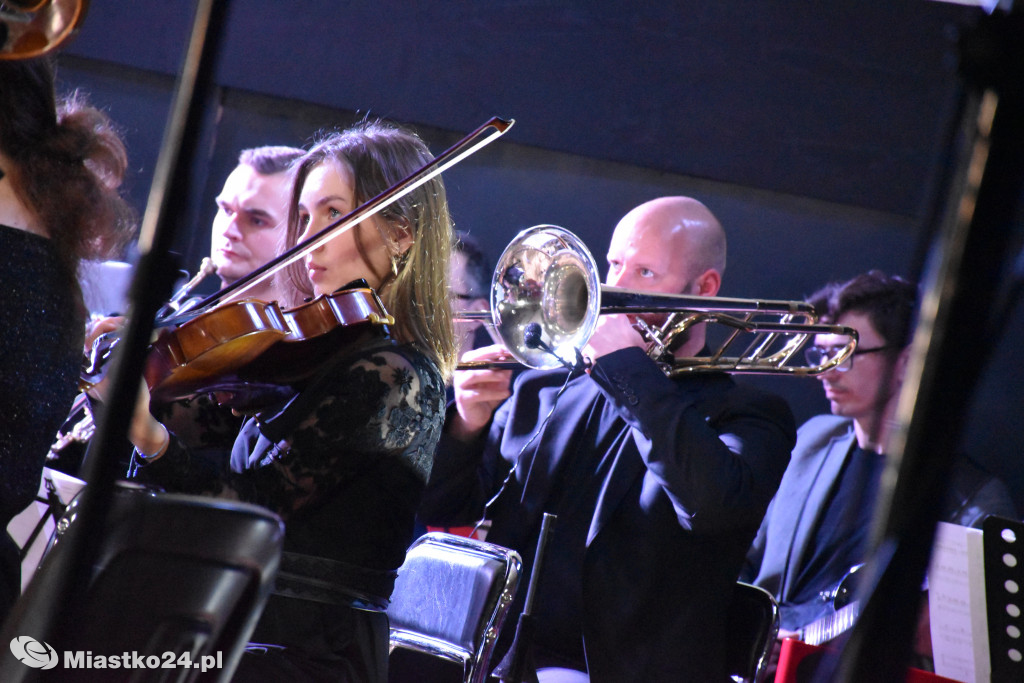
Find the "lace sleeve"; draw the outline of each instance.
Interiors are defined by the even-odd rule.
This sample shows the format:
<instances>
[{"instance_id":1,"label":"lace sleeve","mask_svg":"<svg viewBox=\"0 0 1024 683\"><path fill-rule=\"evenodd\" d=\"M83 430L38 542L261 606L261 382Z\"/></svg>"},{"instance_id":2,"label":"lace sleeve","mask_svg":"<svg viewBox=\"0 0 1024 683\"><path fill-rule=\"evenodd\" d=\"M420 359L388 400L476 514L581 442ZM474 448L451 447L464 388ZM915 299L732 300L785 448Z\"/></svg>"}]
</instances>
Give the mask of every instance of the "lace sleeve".
<instances>
[{"instance_id":1,"label":"lace sleeve","mask_svg":"<svg viewBox=\"0 0 1024 683\"><path fill-rule=\"evenodd\" d=\"M423 356L404 347L389 346L365 351L327 373L260 428L254 420L246 423L234 446L231 471L214 481L204 476L186 449L178 445L165 457L146 467L163 482L175 480L176 488L240 499L263 505L285 516L330 494L346 482L365 475L389 459L422 481L427 479L443 417L444 387L437 368ZM274 422L294 425L272 440L265 434L273 433Z\"/></svg>"},{"instance_id":2,"label":"lace sleeve","mask_svg":"<svg viewBox=\"0 0 1024 683\"><path fill-rule=\"evenodd\" d=\"M190 448L229 450L242 425L243 419L233 414L230 407L219 405L206 395L202 395L195 398L178 401L156 406L151 409L155 417L161 422L183 443Z\"/></svg>"}]
</instances>

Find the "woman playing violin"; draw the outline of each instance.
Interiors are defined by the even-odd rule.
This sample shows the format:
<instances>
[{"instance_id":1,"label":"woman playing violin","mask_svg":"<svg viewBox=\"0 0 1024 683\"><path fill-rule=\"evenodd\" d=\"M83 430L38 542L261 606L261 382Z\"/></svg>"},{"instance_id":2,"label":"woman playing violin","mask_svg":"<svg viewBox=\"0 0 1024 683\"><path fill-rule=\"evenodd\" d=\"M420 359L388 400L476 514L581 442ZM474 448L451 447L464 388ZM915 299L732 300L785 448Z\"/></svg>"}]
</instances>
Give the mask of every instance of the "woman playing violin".
<instances>
[{"instance_id":1,"label":"woman playing violin","mask_svg":"<svg viewBox=\"0 0 1024 683\"><path fill-rule=\"evenodd\" d=\"M71 407L77 391L86 313L76 275L80 260L115 257L134 230L134 215L117 191L128 163L124 144L105 114L87 105L78 93L66 98L55 97L53 67L47 59L0 61L0 293L0 379L4 387L0 395L0 530L35 498L49 446ZM16 545L5 533L0 536L0 620L20 593L20 562Z\"/></svg>"},{"instance_id":2,"label":"woman playing violin","mask_svg":"<svg viewBox=\"0 0 1024 683\"><path fill-rule=\"evenodd\" d=\"M395 575L413 535L415 512L428 476L443 420L445 382L455 364L455 346L447 288L451 230L444 185L436 178L312 252L284 276L298 297L329 294L361 278L374 288L396 321L390 335L339 348L321 372L286 400L246 421L232 449L229 471L210 473L147 412L140 410L131 428L141 478L174 490L236 498L265 505L282 516L287 526L282 569L290 578L280 579L251 640L272 645L262 654L246 654L238 671L237 680L276 680L386 681L388 646L387 604ZM289 246L309 237L414 172L431 158L425 144L413 134L389 123L366 122L318 142L296 165L287 236Z\"/></svg>"}]
</instances>

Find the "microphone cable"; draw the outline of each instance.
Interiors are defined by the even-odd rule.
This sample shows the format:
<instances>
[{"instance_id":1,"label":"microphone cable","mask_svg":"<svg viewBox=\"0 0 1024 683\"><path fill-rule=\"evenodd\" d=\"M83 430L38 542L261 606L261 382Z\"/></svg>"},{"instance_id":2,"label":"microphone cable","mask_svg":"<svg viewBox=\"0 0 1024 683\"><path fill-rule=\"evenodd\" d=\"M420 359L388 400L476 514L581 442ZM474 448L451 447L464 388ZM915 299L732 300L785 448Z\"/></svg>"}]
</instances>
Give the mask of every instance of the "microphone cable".
<instances>
[{"instance_id":1,"label":"microphone cable","mask_svg":"<svg viewBox=\"0 0 1024 683\"><path fill-rule=\"evenodd\" d=\"M542 432L553 415L559 400L566 390L570 381L576 377L589 366L579 349L575 349L576 359L576 364L570 363L556 354L553 349L541 339L541 327L537 322L527 324L524 330L524 343L530 348L539 348L555 357L563 367L569 371L564 382L555 395L551 407L534 432L520 450L497 492L485 503L481 516L472 529L469 536L474 537L488 519L488 512L502 495L519 468L520 463L526 451ZM524 492L529 479L529 472L524 483Z\"/></svg>"}]
</instances>

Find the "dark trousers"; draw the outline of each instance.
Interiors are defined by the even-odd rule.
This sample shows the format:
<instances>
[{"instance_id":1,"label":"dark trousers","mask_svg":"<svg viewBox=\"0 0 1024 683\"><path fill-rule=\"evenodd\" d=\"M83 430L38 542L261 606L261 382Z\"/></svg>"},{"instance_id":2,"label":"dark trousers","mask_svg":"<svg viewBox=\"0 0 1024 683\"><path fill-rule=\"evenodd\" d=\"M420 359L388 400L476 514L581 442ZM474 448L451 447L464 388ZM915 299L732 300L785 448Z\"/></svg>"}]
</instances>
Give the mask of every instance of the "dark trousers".
<instances>
[{"instance_id":1,"label":"dark trousers","mask_svg":"<svg viewBox=\"0 0 1024 683\"><path fill-rule=\"evenodd\" d=\"M253 644L267 644L262 647L254 645L243 655L233 679L240 682L259 681L329 681L356 683L387 683L389 624L385 612L334 605L329 605L298 599L272 596L251 639Z\"/></svg>"}]
</instances>

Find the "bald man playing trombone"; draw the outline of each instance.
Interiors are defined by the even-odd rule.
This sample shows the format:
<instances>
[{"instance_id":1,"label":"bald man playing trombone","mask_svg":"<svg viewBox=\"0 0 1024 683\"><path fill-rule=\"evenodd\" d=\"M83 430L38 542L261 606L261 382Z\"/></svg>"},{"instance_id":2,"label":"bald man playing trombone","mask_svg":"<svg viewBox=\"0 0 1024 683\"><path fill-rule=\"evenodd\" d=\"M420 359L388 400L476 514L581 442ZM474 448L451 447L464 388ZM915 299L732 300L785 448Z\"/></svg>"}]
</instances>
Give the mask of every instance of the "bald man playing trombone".
<instances>
[{"instance_id":1,"label":"bald man playing trombone","mask_svg":"<svg viewBox=\"0 0 1024 683\"><path fill-rule=\"evenodd\" d=\"M468 524L485 513L491 524L486 540L517 550L523 556L526 575L531 571L543 512L558 515L539 574L532 614L536 629L532 655L541 681L725 681L725 614L746 552L787 465L795 439L794 419L784 400L735 383L727 373L709 372L670 377L646 352L647 342L634 325L638 316L657 323L656 316L603 315L584 353L591 360L587 369L526 371L507 389L508 370L469 370L456 373L455 394L420 515L427 524ZM702 203L688 197L662 197L633 208L616 226L608 253L608 285L656 293L716 296L725 266L726 238L720 223ZM678 358L707 354L704 326L695 326L674 352ZM496 653L496 662L508 647L526 589L520 590ZM492 346L466 354L465 360L498 358L501 349Z\"/></svg>"}]
</instances>

